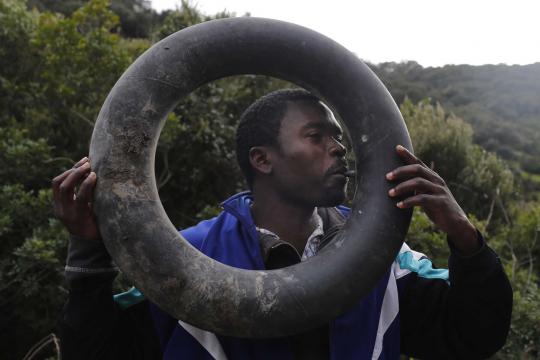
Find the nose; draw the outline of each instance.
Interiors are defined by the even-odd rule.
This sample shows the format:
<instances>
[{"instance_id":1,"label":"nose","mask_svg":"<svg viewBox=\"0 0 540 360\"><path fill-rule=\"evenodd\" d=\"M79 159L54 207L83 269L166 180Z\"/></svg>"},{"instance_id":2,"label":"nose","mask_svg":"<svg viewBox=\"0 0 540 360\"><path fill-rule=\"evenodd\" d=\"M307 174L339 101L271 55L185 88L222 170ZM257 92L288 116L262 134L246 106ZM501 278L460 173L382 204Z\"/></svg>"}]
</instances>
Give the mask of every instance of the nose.
<instances>
[{"instance_id":1,"label":"nose","mask_svg":"<svg viewBox=\"0 0 540 360\"><path fill-rule=\"evenodd\" d=\"M331 139L329 152L332 156L343 157L347 154L347 149L343 144L342 142L333 137Z\"/></svg>"}]
</instances>

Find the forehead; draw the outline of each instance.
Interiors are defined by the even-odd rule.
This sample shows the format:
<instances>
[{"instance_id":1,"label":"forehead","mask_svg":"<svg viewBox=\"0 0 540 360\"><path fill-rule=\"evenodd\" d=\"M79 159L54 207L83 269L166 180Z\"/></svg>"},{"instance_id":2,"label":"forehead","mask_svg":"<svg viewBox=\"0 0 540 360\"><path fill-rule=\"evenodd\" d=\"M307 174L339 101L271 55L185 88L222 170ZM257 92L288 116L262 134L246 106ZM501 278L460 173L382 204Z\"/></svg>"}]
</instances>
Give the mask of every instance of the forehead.
<instances>
[{"instance_id":1,"label":"forehead","mask_svg":"<svg viewBox=\"0 0 540 360\"><path fill-rule=\"evenodd\" d=\"M308 128L316 127L335 132L342 133L342 129L329 108L322 103L316 103L304 101L302 102L289 102L281 124L281 128L282 132L297 131Z\"/></svg>"}]
</instances>

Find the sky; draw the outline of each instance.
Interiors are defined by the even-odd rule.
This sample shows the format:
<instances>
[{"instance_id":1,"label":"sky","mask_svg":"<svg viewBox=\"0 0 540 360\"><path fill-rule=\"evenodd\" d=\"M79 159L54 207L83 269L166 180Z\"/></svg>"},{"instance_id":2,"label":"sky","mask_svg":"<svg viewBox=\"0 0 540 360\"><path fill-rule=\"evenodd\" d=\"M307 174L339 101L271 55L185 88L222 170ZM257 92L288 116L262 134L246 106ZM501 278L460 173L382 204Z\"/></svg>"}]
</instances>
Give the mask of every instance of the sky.
<instances>
[{"instance_id":1,"label":"sky","mask_svg":"<svg viewBox=\"0 0 540 360\"><path fill-rule=\"evenodd\" d=\"M249 12L251 16L270 18L287 21L313 29L335 40L365 60L373 63L414 60L424 66L443 66L447 64L527 64L540 62L540 0L445 0L335 0L331 1L307 0L226 0L192 0L191 3L204 13L211 15L223 10L234 12L239 16ZM159 11L179 7L180 0L151 0L152 7Z\"/></svg>"}]
</instances>

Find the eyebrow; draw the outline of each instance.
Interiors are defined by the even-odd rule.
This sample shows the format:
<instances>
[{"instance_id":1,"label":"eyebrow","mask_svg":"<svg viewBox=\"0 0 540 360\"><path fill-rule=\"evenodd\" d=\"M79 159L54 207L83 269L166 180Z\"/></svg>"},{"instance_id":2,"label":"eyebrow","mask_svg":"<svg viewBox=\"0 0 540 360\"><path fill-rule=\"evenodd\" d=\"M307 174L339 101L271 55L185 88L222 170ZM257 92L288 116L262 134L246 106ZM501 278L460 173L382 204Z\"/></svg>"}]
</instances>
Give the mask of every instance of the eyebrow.
<instances>
[{"instance_id":1,"label":"eyebrow","mask_svg":"<svg viewBox=\"0 0 540 360\"><path fill-rule=\"evenodd\" d=\"M326 130L330 130L339 134L343 134L343 130L342 129L338 124L319 121L317 122L311 122L303 126L303 130L316 129Z\"/></svg>"}]
</instances>

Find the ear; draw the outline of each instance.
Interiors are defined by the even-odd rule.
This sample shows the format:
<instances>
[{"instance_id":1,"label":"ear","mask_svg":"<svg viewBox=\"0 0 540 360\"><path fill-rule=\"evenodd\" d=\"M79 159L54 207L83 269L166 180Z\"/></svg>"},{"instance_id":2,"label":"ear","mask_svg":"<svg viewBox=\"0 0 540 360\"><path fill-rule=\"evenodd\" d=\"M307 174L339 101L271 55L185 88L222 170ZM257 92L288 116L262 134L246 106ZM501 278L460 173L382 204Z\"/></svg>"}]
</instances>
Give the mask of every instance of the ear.
<instances>
[{"instance_id":1,"label":"ear","mask_svg":"<svg viewBox=\"0 0 540 360\"><path fill-rule=\"evenodd\" d=\"M257 146L253 147L249 150L249 158L251 166L257 171L263 174L269 175L272 171L271 155L268 147L262 146Z\"/></svg>"}]
</instances>

